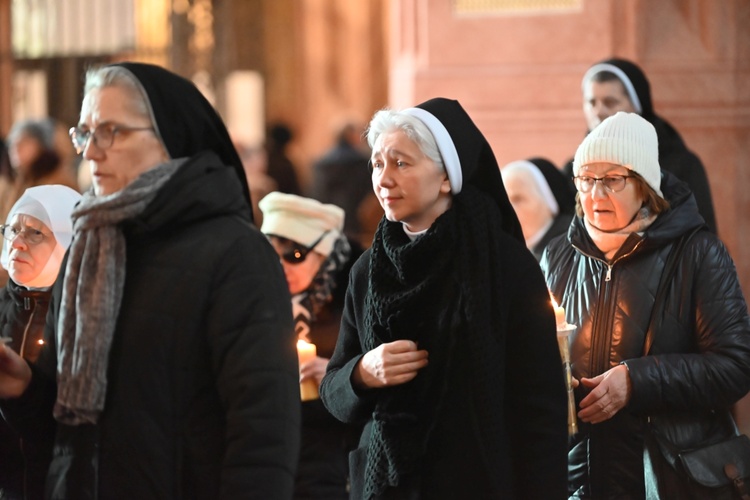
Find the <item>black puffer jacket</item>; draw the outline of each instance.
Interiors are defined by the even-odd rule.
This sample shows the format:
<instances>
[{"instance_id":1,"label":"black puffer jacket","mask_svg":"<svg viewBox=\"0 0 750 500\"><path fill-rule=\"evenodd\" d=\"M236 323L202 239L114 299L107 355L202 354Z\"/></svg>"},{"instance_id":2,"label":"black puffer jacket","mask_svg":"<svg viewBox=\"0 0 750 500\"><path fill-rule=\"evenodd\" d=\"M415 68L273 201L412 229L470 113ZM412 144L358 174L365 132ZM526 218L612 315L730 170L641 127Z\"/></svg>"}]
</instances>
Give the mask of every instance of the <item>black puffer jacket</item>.
<instances>
[{"instance_id":1,"label":"black puffer jacket","mask_svg":"<svg viewBox=\"0 0 750 500\"><path fill-rule=\"evenodd\" d=\"M657 286L665 261L675 239L703 221L687 186L665 171L661 187L672 208L658 217L642 236L631 235L609 265L590 239L580 218L575 219L566 235L550 242L541 263L550 290L565 308L567 322L579 326L570 339L574 378L594 377L623 362L628 366L632 385L631 401L613 419L597 425L582 424L569 454L570 492L586 493L596 498L643 498L643 428L645 416L668 412L708 412L712 409L727 408L750 390L750 319L733 262L723 244L710 232L702 231L693 236L685 250L667 294L662 328L656 333L649 357L641 357ZM581 387L577 402L585 395Z\"/></svg>"},{"instance_id":2,"label":"black puffer jacket","mask_svg":"<svg viewBox=\"0 0 750 500\"><path fill-rule=\"evenodd\" d=\"M51 290L30 290L9 280L6 286L0 290L0 336L12 339L8 346L32 363L38 358L44 331L45 320L48 309ZM18 434L0 417L0 498L26 498L30 500L43 498L44 482L49 459L49 446L43 444L40 449L33 440L27 439L22 443Z\"/></svg>"},{"instance_id":3,"label":"black puffer jacket","mask_svg":"<svg viewBox=\"0 0 750 500\"><path fill-rule=\"evenodd\" d=\"M278 258L264 236L250 224L248 207L235 173L211 153L201 153L189 159L162 188L145 212L122 225L127 244L127 263L123 297L110 354L105 407L97 425L55 426L51 418L56 366L54 339L50 333L59 313L62 276L53 290L47 341L27 392L20 399L3 401L2 411L11 411L18 428L29 434L56 431L55 448L47 486L51 498L82 499L290 499L299 445L299 396L298 373L289 295Z\"/></svg>"}]
</instances>

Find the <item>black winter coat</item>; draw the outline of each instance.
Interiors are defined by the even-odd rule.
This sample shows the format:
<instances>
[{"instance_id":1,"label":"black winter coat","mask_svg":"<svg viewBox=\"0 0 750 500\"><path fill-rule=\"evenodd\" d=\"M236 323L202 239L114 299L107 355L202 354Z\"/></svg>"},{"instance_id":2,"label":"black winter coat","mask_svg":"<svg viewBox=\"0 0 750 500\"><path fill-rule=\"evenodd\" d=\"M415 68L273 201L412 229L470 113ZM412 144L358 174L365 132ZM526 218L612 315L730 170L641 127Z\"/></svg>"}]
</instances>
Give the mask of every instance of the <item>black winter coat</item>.
<instances>
[{"instance_id":1,"label":"black winter coat","mask_svg":"<svg viewBox=\"0 0 750 500\"><path fill-rule=\"evenodd\" d=\"M549 418L551 405L564 413L559 387L548 383L549 373L539 367L540 359L549 359L544 337L553 327L548 316L539 312L550 304L546 296L538 297L538 264L520 243L508 237L503 242L502 253L497 259L504 264L504 291L510 299L496 306L503 308L507 319L497 332L497 343L487 346L505 380L504 387L498 387L495 396L506 408L500 424L504 456L492 462L483 446L488 439L487 432L478 422L486 407L498 402L477 400L473 390L477 385L476 377L483 377L464 347L457 348L450 366L435 366L436 370L448 370L443 413L437 416L418 484L396 489L382 498L407 498L403 492L414 487L424 499L495 499L501 490L503 498L559 498L557 467L558 450L552 437L558 433L556 422ZM364 425L358 448L349 455L352 498L360 498L366 463L365 457L371 439L373 414L380 392L388 389L359 390L352 383L352 373L365 351L364 303L368 285L368 275L371 250L367 249L352 269L337 347L321 386L321 397L331 413L344 422ZM456 285L449 290L434 292L437 310L449 309L451 304L465 299L452 291L460 288ZM548 372L557 372L559 364L548 364ZM462 335L470 335L476 332L462 331ZM538 367L528 374L530 365ZM438 357L433 351L431 362Z\"/></svg>"},{"instance_id":2,"label":"black winter coat","mask_svg":"<svg viewBox=\"0 0 750 500\"><path fill-rule=\"evenodd\" d=\"M567 321L578 327L570 338L574 378L594 377L623 362L628 366L632 389L630 403L610 420L594 425L582 424L569 453L570 491L590 495L594 498L643 498L643 435L646 416L671 412L699 414L729 407L750 390L750 319L733 262L721 241L707 230L695 234L685 249L667 294L662 329L656 333L649 357L642 357L645 337L661 273L674 241L682 234L703 223L692 194L684 183L665 171L661 188L672 208L658 217L642 236L631 235L609 264L590 239L580 218L575 219L567 235L551 241L544 255L541 264L551 291L565 309ZM576 398L579 403L585 394L581 385Z\"/></svg>"},{"instance_id":3,"label":"black winter coat","mask_svg":"<svg viewBox=\"0 0 750 500\"><path fill-rule=\"evenodd\" d=\"M30 362L34 362L38 358L43 340L44 328L51 290L30 290L10 280L0 292L0 337L12 338L8 346ZM8 425L4 419L0 418L0 498L6 499L24 498L31 500L43 498L44 488L44 480L49 462L49 446L27 439L22 443L18 434Z\"/></svg>"},{"instance_id":4,"label":"black winter coat","mask_svg":"<svg viewBox=\"0 0 750 500\"><path fill-rule=\"evenodd\" d=\"M571 213L559 213L554 219L552 224L540 240L530 249L532 253L537 260L541 260L542 255L549 242L558 236L566 233L573 217Z\"/></svg>"},{"instance_id":5,"label":"black winter coat","mask_svg":"<svg viewBox=\"0 0 750 500\"><path fill-rule=\"evenodd\" d=\"M201 153L186 161L142 214L122 225L127 244L127 265L122 302L110 354L105 408L96 425L55 425L51 418L56 364L53 332L59 313L62 278L54 287L46 343L29 387L21 398L3 402L3 411L10 411L23 434L56 432L54 455L47 482L48 497L59 499L290 499L299 447L299 397L298 370L289 294L276 252L249 220L250 211L234 171L222 165L215 153Z\"/></svg>"}]
</instances>

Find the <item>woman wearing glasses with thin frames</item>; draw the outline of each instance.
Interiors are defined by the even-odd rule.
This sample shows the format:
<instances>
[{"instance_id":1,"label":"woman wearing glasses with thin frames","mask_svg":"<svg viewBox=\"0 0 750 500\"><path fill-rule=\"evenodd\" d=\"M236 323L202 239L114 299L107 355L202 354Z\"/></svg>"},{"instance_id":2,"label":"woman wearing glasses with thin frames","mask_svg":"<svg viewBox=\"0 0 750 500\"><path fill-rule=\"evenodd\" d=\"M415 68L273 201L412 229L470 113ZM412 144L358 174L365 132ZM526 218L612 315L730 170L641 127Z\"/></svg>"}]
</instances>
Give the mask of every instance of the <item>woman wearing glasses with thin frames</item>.
<instances>
[{"instance_id":1,"label":"woman wearing glasses with thin frames","mask_svg":"<svg viewBox=\"0 0 750 500\"><path fill-rule=\"evenodd\" d=\"M81 197L77 191L63 185L47 185L28 188L12 207L5 222L0 228L3 238L0 262L11 278L0 292L0 337L7 347L29 362L36 362L44 342L43 337L46 314L48 310L52 286L56 279L65 253L72 239L71 212ZM30 436L22 442L19 435L0 417L0 499L43 499L44 480L49 462L44 436Z\"/></svg>"},{"instance_id":2,"label":"woman wearing glasses with thin frames","mask_svg":"<svg viewBox=\"0 0 750 500\"><path fill-rule=\"evenodd\" d=\"M565 309L567 322L578 327L571 335L572 365L580 430L572 439L569 451L569 495L575 499L664 498L725 498L694 483L684 492L687 481L676 480L676 469L664 459L658 447L648 438L652 423L658 418L684 422L677 448L694 448L732 436L734 429L722 422L731 405L750 390L750 319L732 260L718 238L706 229L694 197L687 185L659 167L657 134L653 126L638 114L620 112L606 119L587 136L577 150L574 161L575 184L578 190L576 214L567 234L551 241L540 262L553 296ZM685 245L671 260L673 249ZM699 433L700 429L714 429L714 433Z\"/></svg>"},{"instance_id":3,"label":"woman wearing glasses with thin frames","mask_svg":"<svg viewBox=\"0 0 750 500\"><path fill-rule=\"evenodd\" d=\"M299 436L299 389L289 296L278 259L265 237L252 224L250 197L243 167L220 116L190 81L155 65L122 62L88 71L79 123L69 135L90 166L93 184L72 213L74 237L52 296L44 346L36 364L27 364L0 346L0 399L3 414L25 437L51 432L55 436L53 456L46 481L48 498L192 499L227 498L288 499L292 491Z\"/></svg>"},{"instance_id":4,"label":"woman wearing glasses with thin frames","mask_svg":"<svg viewBox=\"0 0 750 500\"><path fill-rule=\"evenodd\" d=\"M320 384L337 341L350 268L362 252L361 246L343 234L345 215L344 210L337 206L290 194L272 192L260 201L259 206L263 214L262 232L266 234L280 259L292 298L292 307L297 338L316 345L316 357L300 365L300 382L313 381L316 386ZM348 453L353 443L355 428L339 421L328 413L319 398L302 401L302 417L300 459L295 484L294 499L317 500L348 500Z\"/></svg>"}]
</instances>

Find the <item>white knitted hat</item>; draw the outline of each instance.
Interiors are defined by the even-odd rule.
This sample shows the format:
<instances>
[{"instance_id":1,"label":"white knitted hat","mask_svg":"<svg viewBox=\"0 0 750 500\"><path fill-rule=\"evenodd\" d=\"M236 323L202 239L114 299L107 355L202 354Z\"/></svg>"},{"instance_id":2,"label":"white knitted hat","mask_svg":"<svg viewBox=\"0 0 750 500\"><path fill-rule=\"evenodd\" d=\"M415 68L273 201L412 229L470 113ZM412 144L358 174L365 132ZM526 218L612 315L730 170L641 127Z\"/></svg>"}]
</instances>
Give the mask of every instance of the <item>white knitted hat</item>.
<instances>
[{"instance_id":1,"label":"white knitted hat","mask_svg":"<svg viewBox=\"0 0 750 500\"><path fill-rule=\"evenodd\" d=\"M621 165L641 175L646 182L659 196L663 197L660 187L661 181L661 171L658 159L658 138L653 125L636 113L619 112L603 121L587 135L576 151L573 166L573 172L576 177L581 166L599 162L603 162Z\"/></svg>"},{"instance_id":2,"label":"white knitted hat","mask_svg":"<svg viewBox=\"0 0 750 500\"><path fill-rule=\"evenodd\" d=\"M272 192L260 200L259 207L263 214L262 232L267 235L276 235L309 247L327 232L325 236L316 246L314 250L327 257L332 251L336 241L340 236L343 229L345 213L343 209L333 204L325 204L312 199L279 192Z\"/></svg>"}]
</instances>

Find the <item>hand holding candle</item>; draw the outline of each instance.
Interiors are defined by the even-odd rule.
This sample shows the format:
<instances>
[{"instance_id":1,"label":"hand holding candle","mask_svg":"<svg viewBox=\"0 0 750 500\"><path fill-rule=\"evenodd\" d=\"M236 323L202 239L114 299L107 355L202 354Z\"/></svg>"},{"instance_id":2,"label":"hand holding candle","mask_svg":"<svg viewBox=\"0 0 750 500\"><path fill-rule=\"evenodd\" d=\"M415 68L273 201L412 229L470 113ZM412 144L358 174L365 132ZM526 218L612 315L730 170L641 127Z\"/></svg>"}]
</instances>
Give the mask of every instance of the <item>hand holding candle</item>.
<instances>
[{"instance_id":1,"label":"hand holding candle","mask_svg":"<svg viewBox=\"0 0 750 500\"><path fill-rule=\"evenodd\" d=\"M297 347L299 363L300 366L312 360L316 357L316 346L301 339L297 341ZM319 398L318 386L316 381L313 379L307 379L300 384L301 401L307 401Z\"/></svg>"}]
</instances>

